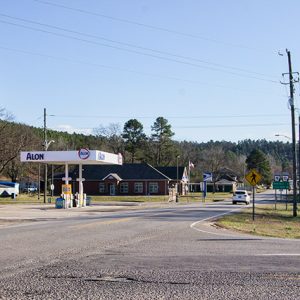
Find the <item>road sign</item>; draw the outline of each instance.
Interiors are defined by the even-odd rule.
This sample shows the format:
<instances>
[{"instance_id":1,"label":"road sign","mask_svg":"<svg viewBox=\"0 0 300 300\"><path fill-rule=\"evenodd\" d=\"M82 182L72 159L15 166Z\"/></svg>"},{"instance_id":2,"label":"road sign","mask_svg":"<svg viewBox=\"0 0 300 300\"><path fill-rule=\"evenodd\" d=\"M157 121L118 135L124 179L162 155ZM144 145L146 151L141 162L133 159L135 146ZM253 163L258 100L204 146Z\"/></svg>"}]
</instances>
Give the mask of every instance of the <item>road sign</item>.
<instances>
[{"instance_id":1,"label":"road sign","mask_svg":"<svg viewBox=\"0 0 300 300\"><path fill-rule=\"evenodd\" d=\"M262 178L261 174L260 174L254 169L252 169L245 177L248 182L253 186L257 185L257 184L261 179Z\"/></svg>"},{"instance_id":2,"label":"road sign","mask_svg":"<svg viewBox=\"0 0 300 300\"><path fill-rule=\"evenodd\" d=\"M72 191L72 187L71 184L63 184L62 187L62 194L71 195Z\"/></svg>"},{"instance_id":3,"label":"road sign","mask_svg":"<svg viewBox=\"0 0 300 300\"><path fill-rule=\"evenodd\" d=\"M280 181L281 177L280 175L274 175L274 181L277 181L275 182Z\"/></svg>"},{"instance_id":4,"label":"road sign","mask_svg":"<svg viewBox=\"0 0 300 300\"><path fill-rule=\"evenodd\" d=\"M283 175L282 177L283 181L287 182L289 180L289 176L287 175Z\"/></svg>"},{"instance_id":5,"label":"road sign","mask_svg":"<svg viewBox=\"0 0 300 300\"><path fill-rule=\"evenodd\" d=\"M289 182L287 181L274 181L273 184L273 189L278 189L282 190L285 189L289 189Z\"/></svg>"},{"instance_id":6,"label":"road sign","mask_svg":"<svg viewBox=\"0 0 300 300\"><path fill-rule=\"evenodd\" d=\"M212 173L206 172L207 173L203 173L203 181L205 182L212 181Z\"/></svg>"}]
</instances>

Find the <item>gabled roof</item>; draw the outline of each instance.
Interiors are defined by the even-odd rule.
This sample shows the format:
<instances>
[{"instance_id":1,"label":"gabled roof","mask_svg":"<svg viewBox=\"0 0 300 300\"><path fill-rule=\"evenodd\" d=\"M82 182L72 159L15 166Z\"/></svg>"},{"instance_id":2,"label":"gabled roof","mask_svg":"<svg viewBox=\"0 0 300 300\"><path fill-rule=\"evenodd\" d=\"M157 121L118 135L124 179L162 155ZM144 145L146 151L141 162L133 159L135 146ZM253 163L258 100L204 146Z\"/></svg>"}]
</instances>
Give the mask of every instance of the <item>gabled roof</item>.
<instances>
[{"instance_id":1,"label":"gabled roof","mask_svg":"<svg viewBox=\"0 0 300 300\"><path fill-rule=\"evenodd\" d=\"M177 180L177 167L172 166L168 166L166 167L156 167L157 170L164 174L168 177L173 180ZM178 179L180 180L182 179L184 175L185 167L179 166L178 169Z\"/></svg>"},{"instance_id":2,"label":"gabled roof","mask_svg":"<svg viewBox=\"0 0 300 300\"><path fill-rule=\"evenodd\" d=\"M218 181L224 179L230 181L237 181L237 179L238 175L232 170L228 168L221 168L221 169L216 172L215 171L214 178Z\"/></svg>"},{"instance_id":3,"label":"gabled roof","mask_svg":"<svg viewBox=\"0 0 300 300\"><path fill-rule=\"evenodd\" d=\"M109 174L102 179L103 180L109 179L113 179L113 178L119 181L120 181L123 179L119 177L118 174L114 173L111 173Z\"/></svg>"},{"instance_id":4,"label":"gabled roof","mask_svg":"<svg viewBox=\"0 0 300 300\"><path fill-rule=\"evenodd\" d=\"M236 181L233 181L225 179L222 179L218 181L217 180L216 184L231 185L234 183L236 183Z\"/></svg>"},{"instance_id":5,"label":"gabled roof","mask_svg":"<svg viewBox=\"0 0 300 300\"><path fill-rule=\"evenodd\" d=\"M83 177L87 180L102 180L110 174L114 174L114 176L118 176L121 180L171 180L166 175L155 168L148 164L125 164L121 165L84 165ZM70 177L75 177L74 172L70 172ZM78 175L78 171L74 170L76 171Z\"/></svg>"}]
</instances>

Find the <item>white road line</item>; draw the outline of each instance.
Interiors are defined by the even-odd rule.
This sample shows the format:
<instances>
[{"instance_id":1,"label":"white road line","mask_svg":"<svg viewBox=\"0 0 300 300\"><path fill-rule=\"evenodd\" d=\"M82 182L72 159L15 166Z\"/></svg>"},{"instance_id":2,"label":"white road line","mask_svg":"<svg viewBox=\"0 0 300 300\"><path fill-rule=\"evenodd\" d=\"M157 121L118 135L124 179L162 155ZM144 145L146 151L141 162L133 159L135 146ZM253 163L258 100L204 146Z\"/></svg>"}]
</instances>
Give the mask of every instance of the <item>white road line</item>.
<instances>
[{"instance_id":1,"label":"white road line","mask_svg":"<svg viewBox=\"0 0 300 300\"><path fill-rule=\"evenodd\" d=\"M264 240L278 240L285 241L300 242L300 239L295 239L281 238L271 237L257 236L248 234L238 233L236 235L232 234L228 234L213 232L208 231L197 228L195 226L200 223L203 222L234 212L243 209L241 208L237 208L221 214L219 214L200 220L195 222L190 225L190 228L195 230L199 232L205 233L213 235L232 237L236 237L235 238L239 237L243 238L244 237L251 238L257 240L257 239ZM299 255L300 257L300 254L297 254L297 256Z\"/></svg>"},{"instance_id":2,"label":"white road line","mask_svg":"<svg viewBox=\"0 0 300 300\"><path fill-rule=\"evenodd\" d=\"M238 208L231 210L227 212L219 214L206 218L205 218L201 220L197 221L190 225L190 226L192 229L194 225L195 226L198 223L204 222L209 220L212 219L219 217L223 215L225 215L233 212L239 210L241 210L241 208Z\"/></svg>"},{"instance_id":3,"label":"white road line","mask_svg":"<svg viewBox=\"0 0 300 300\"><path fill-rule=\"evenodd\" d=\"M219 214L206 218L203 219L195 222L190 225L190 229L191 228L199 232L207 233L209 234L222 236L233 237L238 237L242 235L237 235L229 234L219 233L207 231L197 228L195 226L200 223L203 222L219 217L224 215L229 214L236 211L241 210L241 208L237 208L224 213ZM253 239L257 239L257 237L253 237Z\"/></svg>"},{"instance_id":4,"label":"white road line","mask_svg":"<svg viewBox=\"0 0 300 300\"><path fill-rule=\"evenodd\" d=\"M273 254L271 253L267 254L257 254L254 256L300 256L300 253L275 253Z\"/></svg>"}]
</instances>

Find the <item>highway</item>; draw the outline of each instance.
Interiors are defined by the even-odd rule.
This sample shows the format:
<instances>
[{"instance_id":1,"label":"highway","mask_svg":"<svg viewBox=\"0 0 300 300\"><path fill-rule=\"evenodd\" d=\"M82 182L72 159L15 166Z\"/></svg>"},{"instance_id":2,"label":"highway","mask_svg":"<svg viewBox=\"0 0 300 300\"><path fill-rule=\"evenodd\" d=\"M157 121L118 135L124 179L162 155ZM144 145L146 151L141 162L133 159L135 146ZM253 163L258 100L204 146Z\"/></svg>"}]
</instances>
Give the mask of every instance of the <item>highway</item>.
<instances>
[{"instance_id":1,"label":"highway","mask_svg":"<svg viewBox=\"0 0 300 300\"><path fill-rule=\"evenodd\" d=\"M26 223L0 228L0 299L255 299L300 299L300 241L258 237L232 232L212 226L210 222L215 217L244 208L244 205L232 205L230 201L212 203L174 204L160 207L134 210L103 212L94 211L69 218ZM258 203L273 199L273 192L256 195Z\"/></svg>"}]
</instances>

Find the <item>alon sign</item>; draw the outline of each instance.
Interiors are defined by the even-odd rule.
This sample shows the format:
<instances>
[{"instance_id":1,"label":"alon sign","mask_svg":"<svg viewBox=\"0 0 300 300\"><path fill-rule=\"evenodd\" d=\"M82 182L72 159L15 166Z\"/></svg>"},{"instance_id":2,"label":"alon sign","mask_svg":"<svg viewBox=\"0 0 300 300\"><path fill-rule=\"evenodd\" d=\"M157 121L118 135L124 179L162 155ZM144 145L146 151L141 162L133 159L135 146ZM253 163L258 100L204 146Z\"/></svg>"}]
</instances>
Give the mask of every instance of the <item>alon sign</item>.
<instances>
[{"instance_id":1,"label":"alon sign","mask_svg":"<svg viewBox=\"0 0 300 300\"><path fill-rule=\"evenodd\" d=\"M29 161L37 161L44 160L44 153L32 153L28 152L26 156L26 160Z\"/></svg>"},{"instance_id":2,"label":"alon sign","mask_svg":"<svg viewBox=\"0 0 300 300\"><path fill-rule=\"evenodd\" d=\"M39 163L62 164L113 164L117 164L122 165L122 154L115 154L97 150L90 150L86 148L82 148L77 151L26 151L28 152L22 151L20 154L20 158L21 162L34 162Z\"/></svg>"}]
</instances>

